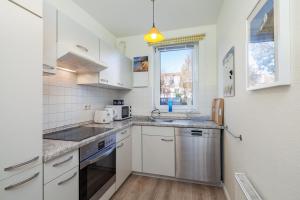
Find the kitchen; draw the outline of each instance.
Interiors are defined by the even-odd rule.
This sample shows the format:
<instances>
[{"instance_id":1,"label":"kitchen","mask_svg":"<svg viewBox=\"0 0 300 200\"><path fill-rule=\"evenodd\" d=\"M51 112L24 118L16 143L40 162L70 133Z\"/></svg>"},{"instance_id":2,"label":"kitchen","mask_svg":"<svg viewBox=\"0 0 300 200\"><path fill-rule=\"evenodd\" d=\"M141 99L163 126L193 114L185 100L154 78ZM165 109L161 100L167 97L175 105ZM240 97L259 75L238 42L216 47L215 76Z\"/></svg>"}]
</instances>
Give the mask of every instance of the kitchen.
<instances>
[{"instance_id":1,"label":"kitchen","mask_svg":"<svg viewBox=\"0 0 300 200\"><path fill-rule=\"evenodd\" d=\"M185 1L157 0L92 1L74 0L1 0L0 5L1 42L0 59L1 106L0 157L0 199L7 200L23 199L27 200L65 200L172 199L239 200L276 199L299 200L300 196L298 186L300 165L299 136L297 128L300 91L299 77L300 15L296 12L300 5L297 0L253 0L249 1L227 0L189 0Z\"/></svg>"}]
</instances>

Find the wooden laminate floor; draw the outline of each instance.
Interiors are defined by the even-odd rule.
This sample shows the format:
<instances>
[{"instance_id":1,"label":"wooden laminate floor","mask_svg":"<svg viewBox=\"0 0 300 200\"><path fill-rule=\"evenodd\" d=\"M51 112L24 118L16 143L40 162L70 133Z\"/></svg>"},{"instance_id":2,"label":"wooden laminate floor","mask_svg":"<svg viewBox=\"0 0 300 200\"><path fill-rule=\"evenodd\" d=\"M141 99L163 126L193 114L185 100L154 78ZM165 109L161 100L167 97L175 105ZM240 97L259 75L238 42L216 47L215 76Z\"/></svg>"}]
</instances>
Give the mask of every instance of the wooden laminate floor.
<instances>
[{"instance_id":1,"label":"wooden laminate floor","mask_svg":"<svg viewBox=\"0 0 300 200\"><path fill-rule=\"evenodd\" d=\"M225 196L223 192L222 188L188 183L174 181L142 176L135 175L131 175L118 191L112 198L112 200L226 200Z\"/></svg>"}]
</instances>

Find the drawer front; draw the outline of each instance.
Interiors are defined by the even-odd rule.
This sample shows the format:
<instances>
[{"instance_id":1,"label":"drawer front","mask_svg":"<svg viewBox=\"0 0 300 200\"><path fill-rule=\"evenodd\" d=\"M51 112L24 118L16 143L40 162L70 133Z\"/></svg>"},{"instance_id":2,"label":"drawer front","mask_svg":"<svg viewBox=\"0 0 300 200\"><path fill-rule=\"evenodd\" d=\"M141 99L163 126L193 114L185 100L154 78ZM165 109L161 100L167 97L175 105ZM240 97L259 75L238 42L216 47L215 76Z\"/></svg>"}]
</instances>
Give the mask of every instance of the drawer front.
<instances>
[{"instance_id":1,"label":"drawer front","mask_svg":"<svg viewBox=\"0 0 300 200\"><path fill-rule=\"evenodd\" d=\"M130 128L126 128L128 129L125 129L121 131L118 132L116 136L116 142L119 142L131 135L130 130Z\"/></svg>"},{"instance_id":2,"label":"drawer front","mask_svg":"<svg viewBox=\"0 0 300 200\"><path fill-rule=\"evenodd\" d=\"M20 174L11 177L0 182L0 199L3 200L16 200L20 199L25 200L25 199L32 200L38 200L42 199L43 195L43 183L42 185L43 180L43 176L42 163L41 165L25 171Z\"/></svg>"},{"instance_id":3,"label":"drawer front","mask_svg":"<svg viewBox=\"0 0 300 200\"><path fill-rule=\"evenodd\" d=\"M143 126L142 129L142 134L145 135L158 136L173 137L174 135L174 128L170 127L163 127L147 126Z\"/></svg>"},{"instance_id":4,"label":"drawer front","mask_svg":"<svg viewBox=\"0 0 300 200\"><path fill-rule=\"evenodd\" d=\"M78 150L77 150L70 153L64 155L56 159L50 161L44 164L44 184L45 184L56 178L66 172L79 165L79 159Z\"/></svg>"},{"instance_id":5,"label":"drawer front","mask_svg":"<svg viewBox=\"0 0 300 200\"><path fill-rule=\"evenodd\" d=\"M44 200L78 200L79 198L79 178L78 169L77 167L45 185L44 188Z\"/></svg>"}]
</instances>

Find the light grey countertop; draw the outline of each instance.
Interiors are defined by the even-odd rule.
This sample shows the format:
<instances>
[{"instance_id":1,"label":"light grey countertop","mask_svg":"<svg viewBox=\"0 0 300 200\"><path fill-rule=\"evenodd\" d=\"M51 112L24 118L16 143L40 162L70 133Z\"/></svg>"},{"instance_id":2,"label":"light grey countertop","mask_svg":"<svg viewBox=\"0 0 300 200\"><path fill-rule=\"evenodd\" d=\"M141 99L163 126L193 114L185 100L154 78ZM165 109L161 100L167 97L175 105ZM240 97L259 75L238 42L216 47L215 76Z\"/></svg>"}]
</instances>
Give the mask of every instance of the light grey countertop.
<instances>
[{"instance_id":1,"label":"light grey countertop","mask_svg":"<svg viewBox=\"0 0 300 200\"><path fill-rule=\"evenodd\" d=\"M94 127L98 127L111 128L113 129L101 134L97 135L83 140L79 142L65 141L55 140L43 139L43 158L44 162L46 162L56 158L74 150L78 149L83 146L90 143L100 139L114 133L127 128L133 125L144 126L152 126L167 127L190 128L214 129L222 129L223 127L216 124L212 121L206 120L202 121L190 120L175 119L171 122L154 122L150 120L146 117L141 117L123 121L115 121L109 124L89 124L84 126Z\"/></svg>"}]
</instances>

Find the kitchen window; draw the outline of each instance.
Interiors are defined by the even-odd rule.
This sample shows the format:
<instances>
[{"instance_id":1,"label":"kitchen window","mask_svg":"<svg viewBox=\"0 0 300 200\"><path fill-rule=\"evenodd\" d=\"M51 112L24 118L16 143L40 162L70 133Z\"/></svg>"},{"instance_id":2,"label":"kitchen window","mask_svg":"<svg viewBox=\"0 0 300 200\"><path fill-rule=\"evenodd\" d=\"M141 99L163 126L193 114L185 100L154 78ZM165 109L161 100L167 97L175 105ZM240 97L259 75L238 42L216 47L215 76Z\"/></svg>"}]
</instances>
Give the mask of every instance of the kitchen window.
<instances>
[{"instance_id":1,"label":"kitchen window","mask_svg":"<svg viewBox=\"0 0 300 200\"><path fill-rule=\"evenodd\" d=\"M197 104L198 90L198 44L188 43L190 44L177 45L171 46L157 47L153 50L155 50L155 106L163 111L167 110L169 100L172 101L174 111L183 112L188 112L196 109Z\"/></svg>"}]
</instances>

